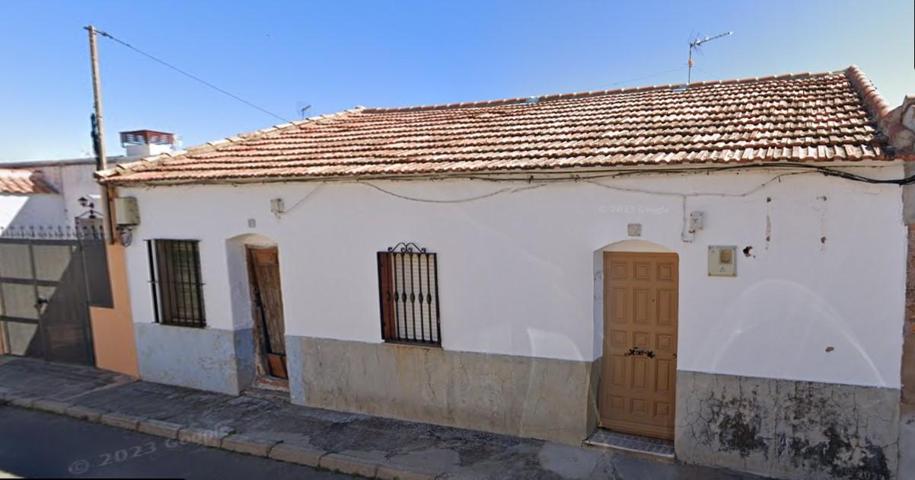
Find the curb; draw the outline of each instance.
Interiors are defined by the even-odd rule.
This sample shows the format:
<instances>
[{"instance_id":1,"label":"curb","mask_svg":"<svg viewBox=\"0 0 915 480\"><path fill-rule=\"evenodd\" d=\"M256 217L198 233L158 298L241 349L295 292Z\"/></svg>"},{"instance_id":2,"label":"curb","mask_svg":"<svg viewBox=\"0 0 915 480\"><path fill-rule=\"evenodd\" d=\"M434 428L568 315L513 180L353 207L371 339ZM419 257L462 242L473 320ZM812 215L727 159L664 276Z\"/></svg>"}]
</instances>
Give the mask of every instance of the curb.
<instances>
[{"instance_id":1,"label":"curb","mask_svg":"<svg viewBox=\"0 0 915 480\"><path fill-rule=\"evenodd\" d=\"M442 478L446 472L435 472L413 467L368 459L344 453L329 452L310 446L284 443L280 440L272 440L265 437L241 433L236 434L232 429L213 430L115 412L108 412L59 400L24 396L11 392L0 392L0 405L9 405L21 408L70 417L76 419L198 445L315 468L368 478L387 480L433 480Z\"/></svg>"},{"instance_id":2,"label":"curb","mask_svg":"<svg viewBox=\"0 0 915 480\"><path fill-rule=\"evenodd\" d=\"M145 419L140 422L137 430L142 433L166 438L168 439L177 440L180 430L185 427L180 424L151 419Z\"/></svg>"},{"instance_id":3,"label":"curb","mask_svg":"<svg viewBox=\"0 0 915 480\"><path fill-rule=\"evenodd\" d=\"M272 448L281 442L278 440L272 440L264 438L251 436L244 434L232 434L222 439L221 448L223 449L245 454L262 457L267 457Z\"/></svg>"},{"instance_id":4,"label":"curb","mask_svg":"<svg viewBox=\"0 0 915 480\"><path fill-rule=\"evenodd\" d=\"M100 423L106 425L119 428L136 431L138 428L140 422L144 420L143 418L119 413L106 413L101 415L100 419Z\"/></svg>"},{"instance_id":5,"label":"curb","mask_svg":"<svg viewBox=\"0 0 915 480\"><path fill-rule=\"evenodd\" d=\"M272 459L313 467L318 467L322 457L329 453L319 449L301 445L279 443L270 449L268 457Z\"/></svg>"}]
</instances>

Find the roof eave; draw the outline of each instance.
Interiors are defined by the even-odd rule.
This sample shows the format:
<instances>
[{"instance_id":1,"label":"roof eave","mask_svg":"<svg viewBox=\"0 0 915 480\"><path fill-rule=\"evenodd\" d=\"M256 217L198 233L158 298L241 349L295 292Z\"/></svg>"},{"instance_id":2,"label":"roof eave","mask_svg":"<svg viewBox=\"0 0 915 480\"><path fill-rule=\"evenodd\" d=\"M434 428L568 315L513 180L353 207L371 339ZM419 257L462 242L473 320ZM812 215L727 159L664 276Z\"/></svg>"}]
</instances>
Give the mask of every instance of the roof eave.
<instances>
[{"instance_id":1,"label":"roof eave","mask_svg":"<svg viewBox=\"0 0 915 480\"><path fill-rule=\"evenodd\" d=\"M322 175L306 176L299 175L266 177L253 176L204 179L196 178L176 178L157 180L135 181L120 181L115 178L101 182L119 188L136 188L170 186L209 185L239 185L285 183L334 182L352 182L385 180L406 181L464 179L481 177L494 178L502 177L520 180L535 180L539 178L562 176L574 177L579 175L623 173L702 173L710 170L725 171L765 168L781 169L790 168L808 168L812 165L824 167L844 168L851 167L881 167L901 164L908 161L915 161L915 156L890 158L884 157L860 160L849 160L843 161L829 160L800 162L796 161L774 162L751 161L662 164L636 164L593 167L549 168L522 170L495 169L470 171L436 172L405 174Z\"/></svg>"}]
</instances>

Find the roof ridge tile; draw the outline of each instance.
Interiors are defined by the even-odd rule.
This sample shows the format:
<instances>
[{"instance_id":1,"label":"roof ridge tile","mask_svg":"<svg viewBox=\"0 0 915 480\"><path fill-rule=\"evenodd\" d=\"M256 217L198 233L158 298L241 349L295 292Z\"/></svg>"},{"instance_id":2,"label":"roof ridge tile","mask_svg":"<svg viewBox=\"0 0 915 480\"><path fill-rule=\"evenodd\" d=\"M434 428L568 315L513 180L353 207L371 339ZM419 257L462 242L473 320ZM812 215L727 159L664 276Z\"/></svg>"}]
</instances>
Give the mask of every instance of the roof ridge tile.
<instances>
[{"instance_id":1,"label":"roof ridge tile","mask_svg":"<svg viewBox=\"0 0 915 480\"><path fill-rule=\"evenodd\" d=\"M525 104L529 98L537 98L541 101L545 101L596 96L623 93L638 92L679 88L688 86L683 82L682 84L660 84L585 91L565 93L537 95L532 96L451 103L418 105L401 107L364 107L363 112L369 114L437 110L494 106L513 104ZM770 75L762 77L748 77L718 80L709 80L697 81L689 83L689 87L751 83L764 81L794 79L800 79L841 74L847 70L837 70L835 71L813 72L800 72Z\"/></svg>"},{"instance_id":2,"label":"roof ridge tile","mask_svg":"<svg viewBox=\"0 0 915 480\"><path fill-rule=\"evenodd\" d=\"M872 82L857 65L850 65L844 72L849 81L861 98L867 110L879 120L888 115L891 109L885 98L881 95Z\"/></svg>"}]
</instances>

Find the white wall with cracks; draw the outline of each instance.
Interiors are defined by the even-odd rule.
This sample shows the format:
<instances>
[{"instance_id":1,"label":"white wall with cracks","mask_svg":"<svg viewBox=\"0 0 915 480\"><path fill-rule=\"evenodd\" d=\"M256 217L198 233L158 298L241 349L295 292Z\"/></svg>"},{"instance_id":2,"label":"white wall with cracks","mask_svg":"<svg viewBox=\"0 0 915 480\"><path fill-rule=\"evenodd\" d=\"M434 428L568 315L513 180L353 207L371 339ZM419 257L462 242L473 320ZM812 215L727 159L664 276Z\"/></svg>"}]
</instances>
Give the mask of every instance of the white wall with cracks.
<instances>
[{"instance_id":1,"label":"white wall with cracks","mask_svg":"<svg viewBox=\"0 0 915 480\"><path fill-rule=\"evenodd\" d=\"M866 184L812 173L786 175L784 170L700 174L655 175L561 183L498 183L476 180L328 182L121 188L120 195L137 197L142 219L127 254L134 321L153 322L145 239L158 238L199 239L207 321L210 328L235 329L250 327L250 311L235 312L226 241L243 234L259 234L278 243L287 335L381 343L375 252L408 240L438 253L443 349L585 361L601 356L602 324L594 252L627 239L627 224L642 224L641 239L678 253L680 261L679 370L886 387L899 387L905 279L906 230L903 224L901 190L899 186ZM707 276L708 245L738 246L737 277L731 278ZM849 169L869 177L896 178L903 176L901 163ZM702 210L706 224L691 241L684 241L684 215ZM286 213L271 213L272 198L283 198Z\"/></svg>"}]
</instances>

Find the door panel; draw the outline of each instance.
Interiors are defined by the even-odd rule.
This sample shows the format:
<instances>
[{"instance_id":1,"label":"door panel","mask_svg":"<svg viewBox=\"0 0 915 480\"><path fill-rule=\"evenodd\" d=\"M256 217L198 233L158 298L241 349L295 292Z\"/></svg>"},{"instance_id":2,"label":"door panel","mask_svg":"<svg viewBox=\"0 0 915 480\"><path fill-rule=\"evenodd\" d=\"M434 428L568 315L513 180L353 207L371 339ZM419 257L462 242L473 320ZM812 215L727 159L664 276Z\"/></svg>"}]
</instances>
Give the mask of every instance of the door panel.
<instances>
[{"instance_id":1,"label":"door panel","mask_svg":"<svg viewBox=\"0 0 915 480\"><path fill-rule=\"evenodd\" d=\"M281 288L279 272L278 253L277 248L249 248L249 267L251 271L252 289L254 296L255 306L256 324L263 347L264 363L270 375L280 378L287 378L285 354L285 334Z\"/></svg>"},{"instance_id":2,"label":"door panel","mask_svg":"<svg viewBox=\"0 0 915 480\"><path fill-rule=\"evenodd\" d=\"M676 254L606 252L604 256L604 337L603 366L599 399L600 423L602 427L628 433L668 439L673 439L675 408L678 284L678 259Z\"/></svg>"}]
</instances>

